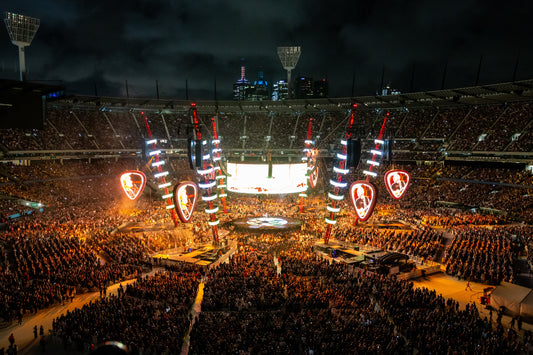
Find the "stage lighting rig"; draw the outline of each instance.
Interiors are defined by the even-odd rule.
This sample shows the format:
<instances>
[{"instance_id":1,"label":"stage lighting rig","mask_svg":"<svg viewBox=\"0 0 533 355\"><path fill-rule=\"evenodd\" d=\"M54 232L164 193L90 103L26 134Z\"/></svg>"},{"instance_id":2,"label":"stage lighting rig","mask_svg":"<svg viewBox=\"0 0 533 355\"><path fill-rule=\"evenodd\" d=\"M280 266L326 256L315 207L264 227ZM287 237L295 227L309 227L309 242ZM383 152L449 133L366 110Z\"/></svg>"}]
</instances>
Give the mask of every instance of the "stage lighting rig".
<instances>
[{"instance_id":1,"label":"stage lighting rig","mask_svg":"<svg viewBox=\"0 0 533 355\"><path fill-rule=\"evenodd\" d=\"M334 166L334 170L336 173L336 179L330 179L330 183L333 188L333 192L329 192L328 196L331 200L329 205L327 206L328 214L325 218L326 230L324 237L324 243L328 244L332 229L332 226L337 223L335 216L341 209L336 205L344 199L344 193L340 190L347 187L347 182L343 181L344 176L348 174L350 166L347 161L348 149L348 142L351 138L354 124L357 105L353 104L350 112L348 124L348 129L345 134L345 138L341 140L342 152L336 154L338 161L338 166Z\"/></svg>"},{"instance_id":2,"label":"stage lighting rig","mask_svg":"<svg viewBox=\"0 0 533 355\"><path fill-rule=\"evenodd\" d=\"M26 72L25 59L25 47L29 47L40 25L40 19L34 18L28 16L6 12L5 14L4 21L12 43L18 47L19 53L20 81L25 81Z\"/></svg>"}]
</instances>

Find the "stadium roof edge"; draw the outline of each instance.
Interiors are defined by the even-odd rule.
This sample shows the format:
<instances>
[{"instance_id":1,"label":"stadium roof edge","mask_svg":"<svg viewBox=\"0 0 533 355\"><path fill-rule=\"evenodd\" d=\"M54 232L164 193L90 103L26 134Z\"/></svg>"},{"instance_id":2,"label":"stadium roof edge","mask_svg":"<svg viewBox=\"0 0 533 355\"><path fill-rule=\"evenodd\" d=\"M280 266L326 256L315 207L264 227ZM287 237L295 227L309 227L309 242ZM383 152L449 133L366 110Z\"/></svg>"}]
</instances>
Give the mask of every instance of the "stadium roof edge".
<instances>
[{"instance_id":1,"label":"stadium roof edge","mask_svg":"<svg viewBox=\"0 0 533 355\"><path fill-rule=\"evenodd\" d=\"M65 90L64 85L57 85L43 84L38 82L18 81L6 79L0 79L0 94L4 94L8 92L14 92L12 91L23 92L33 92L38 93L47 94L51 92Z\"/></svg>"},{"instance_id":2,"label":"stadium roof edge","mask_svg":"<svg viewBox=\"0 0 533 355\"><path fill-rule=\"evenodd\" d=\"M77 106L100 107L110 106L116 108L152 110L188 111L191 103L196 102L199 112L219 112L230 111L263 112L273 111L284 112L296 112L312 108L319 110L335 111L348 109L355 102L369 108L391 109L409 107L448 106L458 106L500 104L511 102L518 102L533 101L533 79L521 81L448 89L405 93L381 96L380 95L351 97L272 101L243 101L221 100L183 100L143 98L102 97L82 95L72 95L56 100L55 103Z\"/></svg>"}]
</instances>

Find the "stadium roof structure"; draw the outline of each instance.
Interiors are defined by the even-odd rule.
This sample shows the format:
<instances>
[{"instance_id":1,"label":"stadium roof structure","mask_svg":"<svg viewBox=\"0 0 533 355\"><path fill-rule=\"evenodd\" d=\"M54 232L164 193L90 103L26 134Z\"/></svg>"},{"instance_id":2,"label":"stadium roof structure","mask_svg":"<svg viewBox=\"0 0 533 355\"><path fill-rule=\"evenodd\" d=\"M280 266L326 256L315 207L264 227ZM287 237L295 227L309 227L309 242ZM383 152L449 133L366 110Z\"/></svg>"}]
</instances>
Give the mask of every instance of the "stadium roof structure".
<instances>
[{"instance_id":1,"label":"stadium roof structure","mask_svg":"<svg viewBox=\"0 0 533 355\"><path fill-rule=\"evenodd\" d=\"M338 98L329 98L294 100L270 101L201 100L196 101L199 114L211 114L217 112L273 112L285 113L307 111L346 111L354 102L369 108L386 109L442 106L442 107L499 104L515 102L533 101L533 79L521 81L442 90L416 92L391 95L382 95ZM171 100L147 98L129 98L74 95L61 99L61 100L74 106L85 106L94 107L109 106L115 109L122 108L129 110L133 109L178 112L188 111L192 100Z\"/></svg>"},{"instance_id":2,"label":"stadium roof structure","mask_svg":"<svg viewBox=\"0 0 533 355\"><path fill-rule=\"evenodd\" d=\"M26 82L4 79L0 79L0 95L7 93L15 92L23 94L26 93L32 93L45 95L52 92L63 91L66 89L63 85L56 85L42 84L38 82L32 82L24 81Z\"/></svg>"}]
</instances>

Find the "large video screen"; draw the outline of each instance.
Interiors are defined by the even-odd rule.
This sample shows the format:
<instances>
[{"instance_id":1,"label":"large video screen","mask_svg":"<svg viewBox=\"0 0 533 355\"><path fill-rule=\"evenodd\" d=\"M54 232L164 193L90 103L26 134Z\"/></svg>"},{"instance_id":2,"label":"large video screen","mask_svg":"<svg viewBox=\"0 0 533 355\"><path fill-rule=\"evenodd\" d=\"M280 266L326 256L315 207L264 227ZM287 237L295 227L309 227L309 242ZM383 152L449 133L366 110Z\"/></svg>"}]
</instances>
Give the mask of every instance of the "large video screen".
<instances>
[{"instance_id":1,"label":"large video screen","mask_svg":"<svg viewBox=\"0 0 533 355\"><path fill-rule=\"evenodd\" d=\"M227 163L227 187L229 192L252 194L284 194L304 192L307 188L307 163L283 164L272 164L272 177L269 178L269 164L261 164Z\"/></svg>"}]
</instances>

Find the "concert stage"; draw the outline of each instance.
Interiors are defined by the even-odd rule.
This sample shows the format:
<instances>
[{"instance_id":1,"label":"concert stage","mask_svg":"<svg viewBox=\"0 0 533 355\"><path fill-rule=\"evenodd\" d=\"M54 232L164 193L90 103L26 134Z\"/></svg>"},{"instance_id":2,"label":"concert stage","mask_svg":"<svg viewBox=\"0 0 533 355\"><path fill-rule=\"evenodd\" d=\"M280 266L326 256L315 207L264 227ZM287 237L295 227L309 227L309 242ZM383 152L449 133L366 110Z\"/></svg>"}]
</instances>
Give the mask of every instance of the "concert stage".
<instances>
[{"instance_id":1,"label":"concert stage","mask_svg":"<svg viewBox=\"0 0 533 355\"><path fill-rule=\"evenodd\" d=\"M266 231L270 232L275 231L286 231L300 228L302 223L300 220L295 219L287 217L273 216L259 216L255 217L249 217L237 219L232 222L237 230L244 231Z\"/></svg>"},{"instance_id":2,"label":"concert stage","mask_svg":"<svg viewBox=\"0 0 533 355\"><path fill-rule=\"evenodd\" d=\"M335 240L333 239L326 245L322 240L314 244L314 250L319 256L332 262L341 262L352 266L353 270L367 271L376 272L384 274L394 274L399 279L406 280L436 273L441 271L441 265L435 262L424 260L418 257L409 256L404 254L392 251L386 251L377 247L359 245L352 243Z\"/></svg>"},{"instance_id":3,"label":"concert stage","mask_svg":"<svg viewBox=\"0 0 533 355\"><path fill-rule=\"evenodd\" d=\"M209 243L185 250L181 249L172 249L152 255L152 257L157 264L162 265L170 265L181 262L185 262L198 265L209 267L219 263L224 262L229 259L229 257L235 253L237 249L237 242L231 242L228 244L215 247L214 245Z\"/></svg>"}]
</instances>

